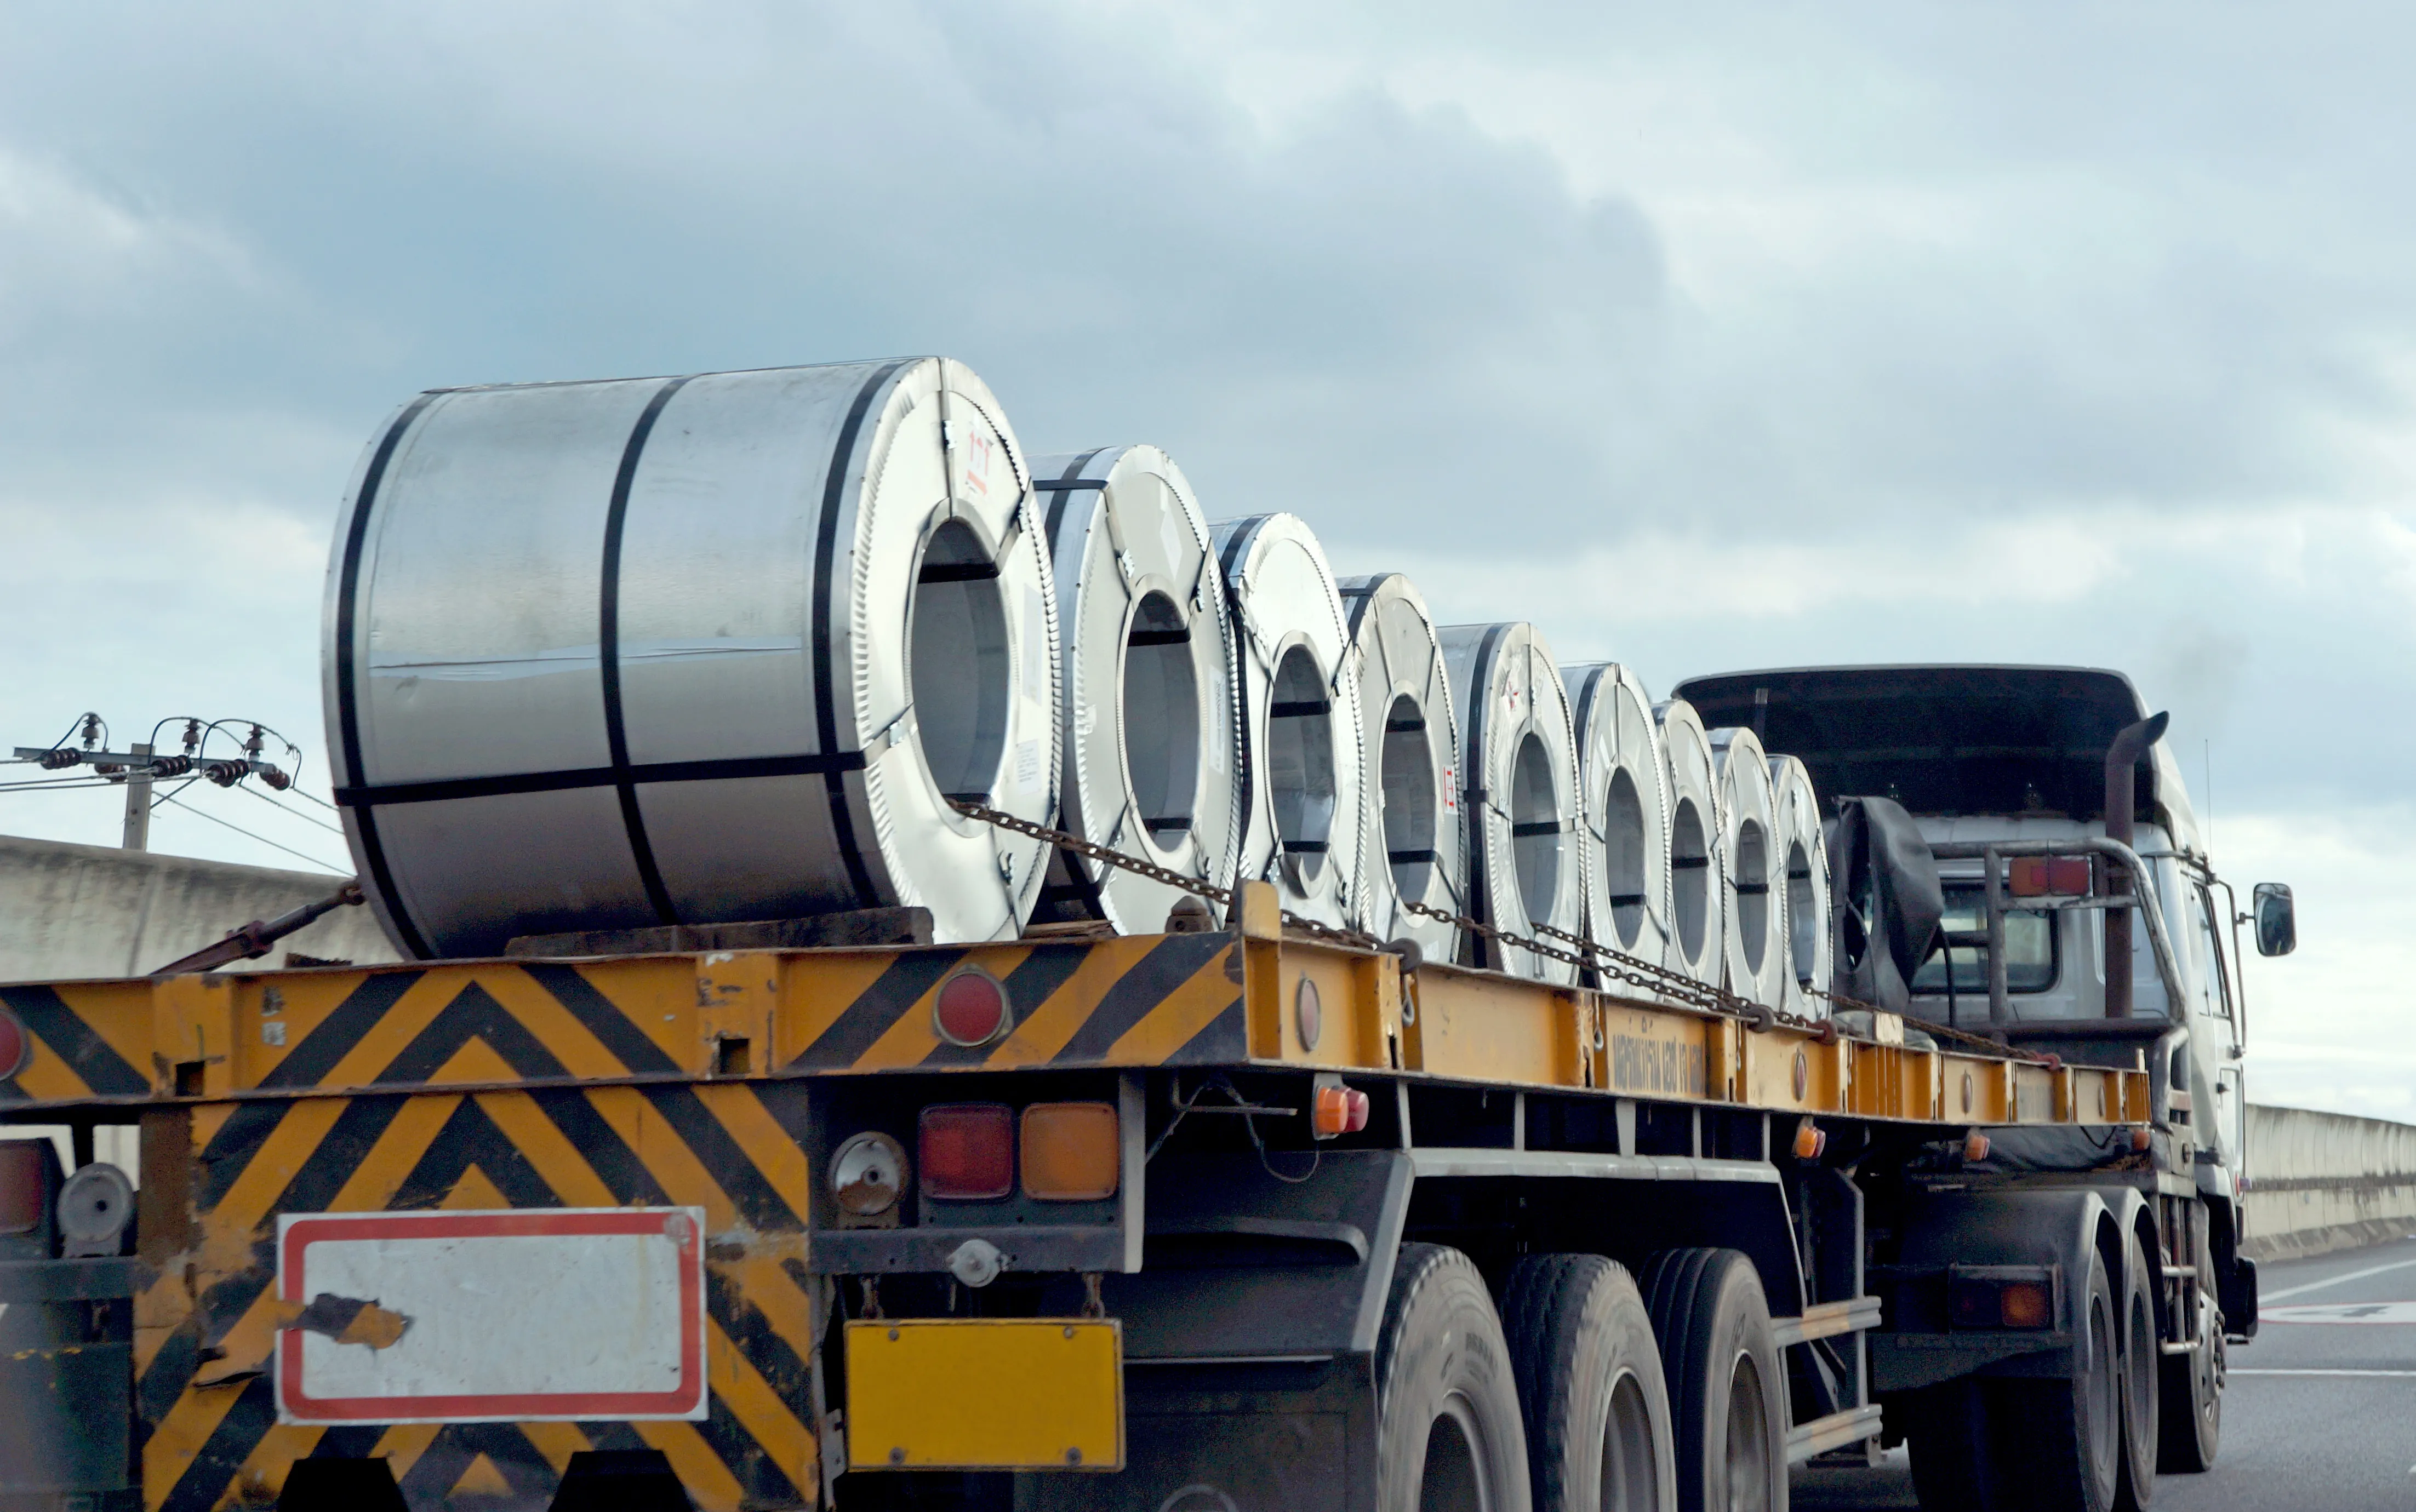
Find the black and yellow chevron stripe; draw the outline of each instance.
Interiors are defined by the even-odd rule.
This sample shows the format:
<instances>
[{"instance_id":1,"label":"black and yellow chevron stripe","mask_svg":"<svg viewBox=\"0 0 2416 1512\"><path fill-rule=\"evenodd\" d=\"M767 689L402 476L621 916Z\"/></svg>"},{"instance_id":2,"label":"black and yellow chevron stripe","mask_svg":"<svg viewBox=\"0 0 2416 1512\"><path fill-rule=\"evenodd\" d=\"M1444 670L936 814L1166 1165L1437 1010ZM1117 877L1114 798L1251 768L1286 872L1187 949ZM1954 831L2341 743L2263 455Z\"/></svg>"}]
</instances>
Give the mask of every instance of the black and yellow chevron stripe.
<instances>
[{"instance_id":1,"label":"black and yellow chevron stripe","mask_svg":"<svg viewBox=\"0 0 2416 1512\"><path fill-rule=\"evenodd\" d=\"M800 1145L807 1091L816 1074L883 1070L1235 1062L1247 1058L1232 940L1207 936L747 957L672 957L581 964L478 963L221 979L0 988L0 999L33 1033L37 1055L0 1099L23 1104L157 1099L177 1090L174 1062L193 1055L210 1070L202 1097L145 1108L146 1188L176 1180L166 1162L182 1149L184 1237L146 1232L143 1248L160 1274L137 1303L137 1400L146 1506L186 1512L270 1501L292 1461L312 1456L386 1457L415 1508L460 1494L544 1495L578 1449L652 1446L662 1451L702 1507L813 1505L818 1492L810 1373L818 1295L806 1264L810 1175ZM706 1421L325 1429L278 1426L266 1364L275 1340L274 1240L277 1215L312 1211L698 1205L707 1211L710 1415ZM1003 981L1017 1009L1014 1028L990 1047L964 1049L938 1040L929 999L943 979L970 960ZM745 1078L705 1079L700 1055L758 978L774 1071Z\"/></svg>"},{"instance_id":2,"label":"black and yellow chevron stripe","mask_svg":"<svg viewBox=\"0 0 2416 1512\"><path fill-rule=\"evenodd\" d=\"M796 1138L804 1117L803 1084L776 1082L370 1096L195 1106L152 1115L190 1117L192 1239L182 1264L171 1263L137 1305L137 1397L147 1506L189 1512L269 1496L293 1460L312 1456L386 1456L414 1506L440 1505L455 1489L546 1492L572 1453L586 1447L660 1448L702 1506L810 1505L817 1474L808 1367L815 1332L815 1288L803 1265L810 1179ZM710 1417L702 1423L471 1425L323 1429L277 1426L266 1362L274 1342L274 1220L279 1213L374 1210L699 1205L707 1211ZM410 1076L414 1056L463 1070L507 1055L454 1018L432 1026L397 1054L397 1075Z\"/></svg>"},{"instance_id":3,"label":"black and yellow chevron stripe","mask_svg":"<svg viewBox=\"0 0 2416 1512\"><path fill-rule=\"evenodd\" d=\"M17 1078L0 1082L0 1105L151 1098L178 1092L175 1065L195 1067L205 1097L470 1085L500 1085L712 1074L711 1041L737 1023L771 1050L754 1064L775 1076L891 1070L1230 1064L1248 1059L1238 947L1230 936L1205 935L953 948L641 958L577 964L492 962L130 981L0 987L0 1001L31 1029L36 1054ZM975 963L1004 981L1015 1009L1013 1029L989 1046L959 1048L938 1037L929 1008L938 983L964 963Z\"/></svg>"}]
</instances>

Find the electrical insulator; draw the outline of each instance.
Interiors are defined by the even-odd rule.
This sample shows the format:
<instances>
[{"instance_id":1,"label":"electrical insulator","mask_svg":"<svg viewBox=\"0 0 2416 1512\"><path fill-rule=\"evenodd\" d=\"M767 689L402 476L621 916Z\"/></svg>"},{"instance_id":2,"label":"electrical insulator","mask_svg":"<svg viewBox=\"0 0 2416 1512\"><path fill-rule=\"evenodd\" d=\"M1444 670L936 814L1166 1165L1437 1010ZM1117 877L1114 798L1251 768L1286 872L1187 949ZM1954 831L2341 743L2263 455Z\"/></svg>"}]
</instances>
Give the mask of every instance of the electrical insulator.
<instances>
[{"instance_id":1,"label":"electrical insulator","mask_svg":"<svg viewBox=\"0 0 2416 1512\"><path fill-rule=\"evenodd\" d=\"M264 784L274 790L282 791L290 787L293 779L273 764L263 764L258 773Z\"/></svg>"},{"instance_id":2,"label":"electrical insulator","mask_svg":"<svg viewBox=\"0 0 2416 1512\"><path fill-rule=\"evenodd\" d=\"M233 787L248 774L249 767L245 761L228 759L208 762L203 767L204 774L213 783L223 787Z\"/></svg>"},{"instance_id":3,"label":"electrical insulator","mask_svg":"<svg viewBox=\"0 0 2416 1512\"><path fill-rule=\"evenodd\" d=\"M184 775L193 770L195 762L190 755L173 755L155 757L150 764L151 774L156 778L171 778Z\"/></svg>"},{"instance_id":4,"label":"electrical insulator","mask_svg":"<svg viewBox=\"0 0 2416 1512\"><path fill-rule=\"evenodd\" d=\"M83 753L71 748L57 748L44 752L38 759L38 763L45 771L56 771L79 765L83 758Z\"/></svg>"}]
</instances>

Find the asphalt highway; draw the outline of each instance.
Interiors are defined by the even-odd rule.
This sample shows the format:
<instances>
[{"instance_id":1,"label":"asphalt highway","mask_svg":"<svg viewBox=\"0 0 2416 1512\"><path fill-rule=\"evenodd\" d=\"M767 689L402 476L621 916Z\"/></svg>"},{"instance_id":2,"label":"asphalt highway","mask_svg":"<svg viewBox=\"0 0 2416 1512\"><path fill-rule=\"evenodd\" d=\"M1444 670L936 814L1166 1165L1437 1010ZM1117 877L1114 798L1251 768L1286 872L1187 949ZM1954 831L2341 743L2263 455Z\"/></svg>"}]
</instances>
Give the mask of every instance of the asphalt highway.
<instances>
[{"instance_id":1,"label":"asphalt highway","mask_svg":"<svg viewBox=\"0 0 2416 1512\"><path fill-rule=\"evenodd\" d=\"M2304 1260L2269 1263L2260 1269L2262 1325L2256 1341L2231 1350L2219 1461L2210 1474L2159 1476L2152 1504L2155 1512L2416 1512L2416 1239ZM1900 1449L1881 1468L1844 1470L1822 1467L1796 1474L1792 1505L1812 1512L1898 1512L1918 1507Z\"/></svg>"}]
</instances>

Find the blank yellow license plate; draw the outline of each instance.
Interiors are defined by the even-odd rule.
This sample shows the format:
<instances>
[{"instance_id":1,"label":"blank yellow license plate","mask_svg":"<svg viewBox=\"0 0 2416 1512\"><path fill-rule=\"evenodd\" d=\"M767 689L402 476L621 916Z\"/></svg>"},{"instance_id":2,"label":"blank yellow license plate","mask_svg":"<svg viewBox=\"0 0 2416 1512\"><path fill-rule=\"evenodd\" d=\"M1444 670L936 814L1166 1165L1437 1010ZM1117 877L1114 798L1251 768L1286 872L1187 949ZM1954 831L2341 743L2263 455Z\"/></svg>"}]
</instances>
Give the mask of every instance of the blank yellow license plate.
<instances>
[{"instance_id":1,"label":"blank yellow license plate","mask_svg":"<svg viewBox=\"0 0 2416 1512\"><path fill-rule=\"evenodd\" d=\"M851 1321L846 1330L846 1423L850 1469L1121 1470L1125 1458L1120 1324L1113 1320L972 1320Z\"/></svg>"}]
</instances>

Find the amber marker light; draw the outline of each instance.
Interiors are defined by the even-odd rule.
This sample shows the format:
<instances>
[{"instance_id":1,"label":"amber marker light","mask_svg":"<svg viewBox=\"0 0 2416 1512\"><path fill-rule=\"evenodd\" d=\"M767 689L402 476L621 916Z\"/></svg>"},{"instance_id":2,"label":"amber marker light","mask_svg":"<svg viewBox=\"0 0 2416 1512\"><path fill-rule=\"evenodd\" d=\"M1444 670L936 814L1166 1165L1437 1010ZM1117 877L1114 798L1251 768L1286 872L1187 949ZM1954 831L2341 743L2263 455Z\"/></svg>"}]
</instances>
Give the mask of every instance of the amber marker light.
<instances>
[{"instance_id":1,"label":"amber marker light","mask_svg":"<svg viewBox=\"0 0 2416 1512\"><path fill-rule=\"evenodd\" d=\"M1026 1196L1046 1201L1097 1201L1115 1195L1120 1180L1120 1131L1117 1109L1106 1102L1034 1103L1021 1115L1021 1186Z\"/></svg>"},{"instance_id":2,"label":"amber marker light","mask_svg":"<svg viewBox=\"0 0 2416 1512\"><path fill-rule=\"evenodd\" d=\"M2052 1323L2052 1300L2049 1287L2043 1282L2017 1281L2005 1284L1999 1294L2001 1324L2007 1328L2040 1329L2049 1327Z\"/></svg>"},{"instance_id":3,"label":"amber marker light","mask_svg":"<svg viewBox=\"0 0 2416 1512\"><path fill-rule=\"evenodd\" d=\"M927 1197L949 1200L988 1200L1007 1196L1014 1184L1014 1115L1003 1104L963 1103L925 1107L919 1119L921 1190Z\"/></svg>"}]
</instances>

